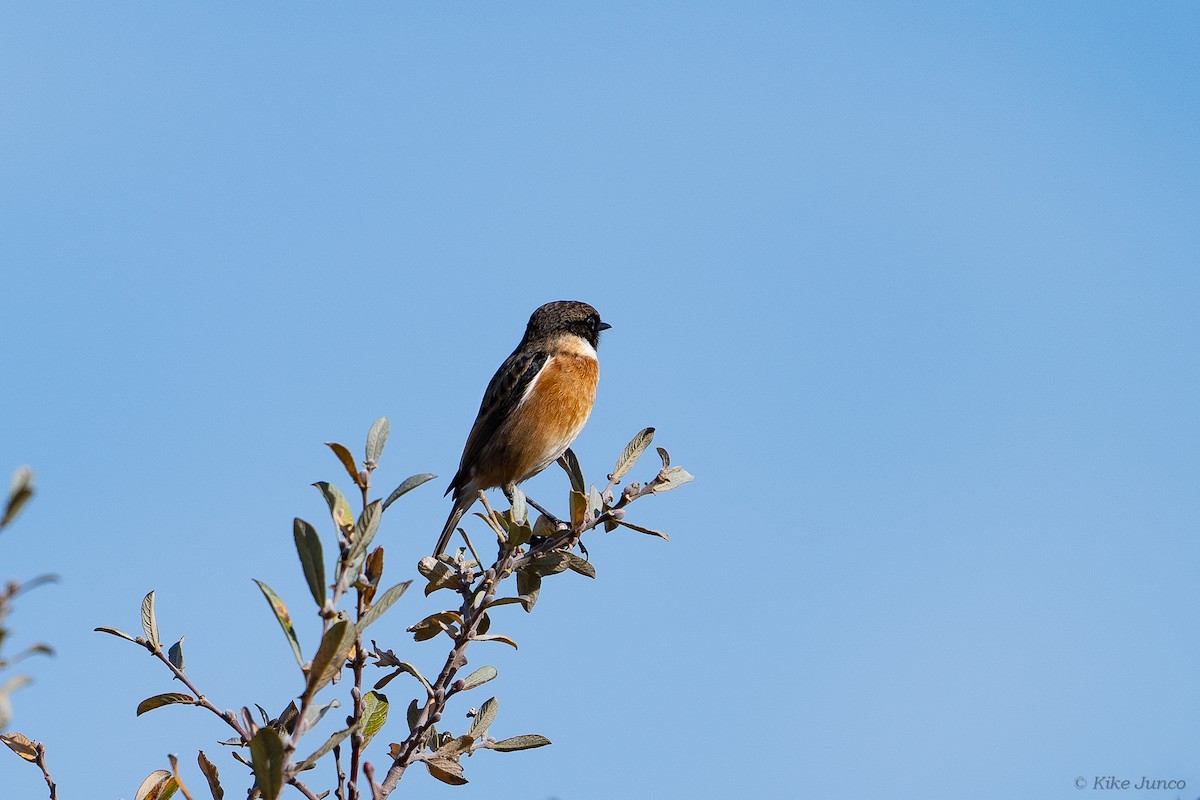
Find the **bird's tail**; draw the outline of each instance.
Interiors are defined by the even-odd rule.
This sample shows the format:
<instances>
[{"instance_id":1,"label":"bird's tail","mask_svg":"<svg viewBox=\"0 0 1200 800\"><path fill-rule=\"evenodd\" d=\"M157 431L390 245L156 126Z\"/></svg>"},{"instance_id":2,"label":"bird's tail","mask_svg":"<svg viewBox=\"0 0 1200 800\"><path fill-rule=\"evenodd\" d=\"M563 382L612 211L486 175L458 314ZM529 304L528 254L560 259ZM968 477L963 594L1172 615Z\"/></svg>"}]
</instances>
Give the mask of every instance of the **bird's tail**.
<instances>
[{"instance_id":1,"label":"bird's tail","mask_svg":"<svg viewBox=\"0 0 1200 800\"><path fill-rule=\"evenodd\" d=\"M446 522L433 555L436 558L443 553L449 544L459 522L478 496L476 492L464 492L461 496L456 498L454 506Z\"/></svg>"}]
</instances>

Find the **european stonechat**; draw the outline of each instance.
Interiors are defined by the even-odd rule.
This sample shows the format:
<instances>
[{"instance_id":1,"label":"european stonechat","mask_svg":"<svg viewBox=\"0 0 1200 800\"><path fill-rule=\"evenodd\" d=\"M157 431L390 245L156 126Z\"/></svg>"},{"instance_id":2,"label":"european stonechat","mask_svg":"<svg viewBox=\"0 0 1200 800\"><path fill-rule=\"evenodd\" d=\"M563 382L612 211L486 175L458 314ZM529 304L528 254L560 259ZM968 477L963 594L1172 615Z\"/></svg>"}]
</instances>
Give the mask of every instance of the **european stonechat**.
<instances>
[{"instance_id":1,"label":"european stonechat","mask_svg":"<svg viewBox=\"0 0 1200 800\"><path fill-rule=\"evenodd\" d=\"M581 431L593 407L599 372L596 350L601 332L610 328L591 305L576 301L558 301L545 304L532 313L521 341L491 379L464 448L459 467L445 494L453 493L454 505L437 545L435 557L444 552L460 519L477 498L480 490L501 487L510 495L514 486L535 475L561 456Z\"/></svg>"}]
</instances>

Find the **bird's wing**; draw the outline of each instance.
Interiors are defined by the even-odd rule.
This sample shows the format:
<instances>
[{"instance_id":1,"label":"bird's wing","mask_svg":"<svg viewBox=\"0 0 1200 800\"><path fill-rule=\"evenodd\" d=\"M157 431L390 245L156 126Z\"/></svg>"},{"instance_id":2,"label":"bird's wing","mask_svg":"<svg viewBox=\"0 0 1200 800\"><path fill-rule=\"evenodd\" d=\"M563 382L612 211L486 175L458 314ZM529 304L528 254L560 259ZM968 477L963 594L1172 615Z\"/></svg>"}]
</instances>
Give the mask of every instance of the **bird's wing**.
<instances>
[{"instance_id":1,"label":"bird's wing","mask_svg":"<svg viewBox=\"0 0 1200 800\"><path fill-rule=\"evenodd\" d=\"M519 348L507 358L492 378L486 390L475 422L466 442L458 470L447 491L463 488L471 476L464 473L468 465L477 463L481 453L492 440L502 423L509 418L524 397L534 379L548 360L550 354L543 350L523 352Z\"/></svg>"}]
</instances>

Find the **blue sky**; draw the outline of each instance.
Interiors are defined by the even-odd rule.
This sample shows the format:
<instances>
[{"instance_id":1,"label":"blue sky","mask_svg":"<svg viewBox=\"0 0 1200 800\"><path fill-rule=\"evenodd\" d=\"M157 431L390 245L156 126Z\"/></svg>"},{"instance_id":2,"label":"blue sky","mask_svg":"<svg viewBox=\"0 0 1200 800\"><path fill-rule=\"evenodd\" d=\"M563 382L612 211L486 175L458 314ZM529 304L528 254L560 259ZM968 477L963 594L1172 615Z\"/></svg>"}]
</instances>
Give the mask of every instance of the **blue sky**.
<instances>
[{"instance_id":1,"label":"blue sky","mask_svg":"<svg viewBox=\"0 0 1200 800\"><path fill-rule=\"evenodd\" d=\"M1200 63L1194 50L1200 15L1194 4L578 4L282 6L7 4L0 12L0 341L5 355L0 470L35 467L38 497L0 541L0 578L58 572L63 581L23 598L12 621L16 643L48 639L58 657L26 664L37 682L17 695L14 728L46 743L62 797L131 797L142 777L178 752L187 764L226 733L197 709L169 708L135 719L139 699L176 688L145 654L91 628L137 628L139 599L155 588L164 639L186 635L189 673L218 705L282 707L300 689L291 655L251 578L269 582L300 616L307 593L290 540L293 515L329 527L313 480L345 480L322 441L341 440L356 452L375 417L393 421L379 484L427 471L443 476L391 508L382 531L391 579L411 577L450 508L442 496L487 381L539 303L566 297L592 302L609 322L597 410L575 447L588 477L600 481L630 436L648 424L696 483L634 506L633 520L671 532L670 544L630 533L599 535L588 545L600 579L566 575L549 582L535 613L499 615L495 627L522 645L474 654L499 668L497 735L543 732L554 747L470 759L470 786L452 790L414 772L410 789L431 797L1080 797L1076 777L1185 779L1184 797L1200 796L1195 570L1200 549ZM381 623L378 639L420 665L433 665L440 648L412 643L402 628L439 606L409 595ZM0 757L0 781L24 798L44 793L36 769ZM567 484L556 469L529 482L529 494L551 503ZM304 617L298 633L310 648L319 626ZM401 706L410 687L395 681L387 692ZM221 752L222 774L241 774Z\"/></svg>"}]
</instances>

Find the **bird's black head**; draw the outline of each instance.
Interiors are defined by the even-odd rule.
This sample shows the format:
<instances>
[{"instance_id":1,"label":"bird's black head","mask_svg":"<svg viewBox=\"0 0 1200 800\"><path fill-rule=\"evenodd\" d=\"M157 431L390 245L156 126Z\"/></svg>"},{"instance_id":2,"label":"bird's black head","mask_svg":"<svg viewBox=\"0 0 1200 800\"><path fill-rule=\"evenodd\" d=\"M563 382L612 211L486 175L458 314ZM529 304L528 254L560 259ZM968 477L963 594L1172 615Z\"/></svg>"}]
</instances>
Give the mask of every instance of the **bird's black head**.
<instances>
[{"instance_id":1,"label":"bird's black head","mask_svg":"<svg viewBox=\"0 0 1200 800\"><path fill-rule=\"evenodd\" d=\"M589 304L578 301L556 301L545 304L534 311L530 318L525 335L526 340L541 339L564 333L574 334L589 342L593 348L597 347L601 332L612 327L607 323L601 321L599 313Z\"/></svg>"}]
</instances>

